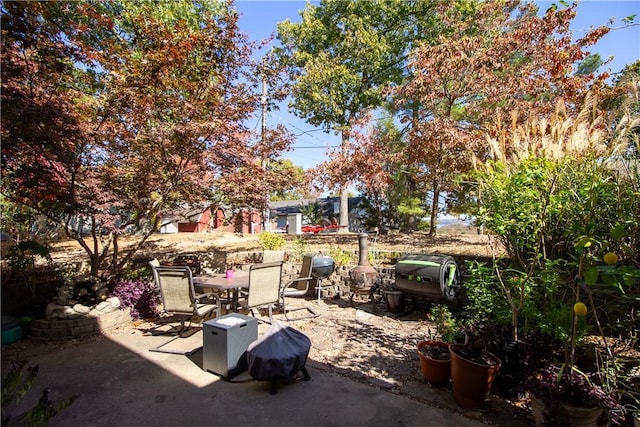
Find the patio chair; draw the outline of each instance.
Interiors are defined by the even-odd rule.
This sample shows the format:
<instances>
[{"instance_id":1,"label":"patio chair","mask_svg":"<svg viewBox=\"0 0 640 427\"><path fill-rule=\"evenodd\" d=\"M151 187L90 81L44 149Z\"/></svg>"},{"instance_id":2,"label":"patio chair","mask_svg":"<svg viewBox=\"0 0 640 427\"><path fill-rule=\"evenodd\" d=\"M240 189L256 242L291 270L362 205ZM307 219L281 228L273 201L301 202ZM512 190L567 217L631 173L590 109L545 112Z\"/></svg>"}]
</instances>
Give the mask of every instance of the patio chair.
<instances>
[{"instance_id":1,"label":"patio chair","mask_svg":"<svg viewBox=\"0 0 640 427\"><path fill-rule=\"evenodd\" d=\"M157 288L158 286L158 280L157 276L156 267L160 267L160 263L158 259L156 257L148 262L148 263L151 269L154 282L156 285Z\"/></svg>"},{"instance_id":2,"label":"patio chair","mask_svg":"<svg viewBox=\"0 0 640 427\"><path fill-rule=\"evenodd\" d=\"M302 266L298 277L287 281L280 290L280 305L287 321L318 317L319 315L312 307L306 306L292 308L288 308L285 301L286 297L305 297L308 293L314 279L311 274L313 257L314 255L310 254L306 254L303 258ZM299 317L293 319L289 318L288 313L300 310L307 310L310 314L310 315Z\"/></svg>"},{"instance_id":3,"label":"patio chair","mask_svg":"<svg viewBox=\"0 0 640 427\"><path fill-rule=\"evenodd\" d=\"M183 351L163 348L174 341L184 337L185 332L191 328L191 324L185 328L186 319L190 322L193 317L205 318L214 312L217 318L220 314L220 300L218 295L214 293L200 294L195 293L191 268L184 266L162 267L152 267L157 285L160 291L164 313L180 316L180 328L174 337L160 345L151 349L149 351L176 354L189 355L200 349L202 346L196 348L189 351Z\"/></svg>"},{"instance_id":4,"label":"patio chair","mask_svg":"<svg viewBox=\"0 0 640 427\"><path fill-rule=\"evenodd\" d=\"M285 250L265 250L264 252L263 250L263 255L262 262L265 263L273 262L284 261L285 254Z\"/></svg>"},{"instance_id":5,"label":"patio chair","mask_svg":"<svg viewBox=\"0 0 640 427\"><path fill-rule=\"evenodd\" d=\"M273 322L272 306L278 303L280 296L280 290L282 275L282 261L276 262L251 264L249 272L249 286L246 295L246 301L241 303L241 307L248 309L251 314L256 317L253 310L259 307L268 306L269 316L269 323Z\"/></svg>"}]
</instances>

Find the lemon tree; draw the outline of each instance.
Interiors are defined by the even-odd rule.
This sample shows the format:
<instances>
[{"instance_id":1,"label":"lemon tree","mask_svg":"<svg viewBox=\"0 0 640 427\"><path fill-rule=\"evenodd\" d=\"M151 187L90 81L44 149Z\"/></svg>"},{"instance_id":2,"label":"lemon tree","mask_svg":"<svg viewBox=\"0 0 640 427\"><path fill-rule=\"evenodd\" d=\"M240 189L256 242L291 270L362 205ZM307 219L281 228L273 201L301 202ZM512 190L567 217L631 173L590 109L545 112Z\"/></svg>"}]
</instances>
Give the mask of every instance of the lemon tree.
<instances>
[{"instance_id":1,"label":"lemon tree","mask_svg":"<svg viewBox=\"0 0 640 427\"><path fill-rule=\"evenodd\" d=\"M618 259L617 255L613 252L608 252L603 256L603 260L606 264L610 265L614 265L617 263Z\"/></svg>"},{"instance_id":2,"label":"lemon tree","mask_svg":"<svg viewBox=\"0 0 640 427\"><path fill-rule=\"evenodd\" d=\"M573 308L574 312L577 316L582 317L586 315L588 310L585 304L581 302L578 302L574 304Z\"/></svg>"}]
</instances>

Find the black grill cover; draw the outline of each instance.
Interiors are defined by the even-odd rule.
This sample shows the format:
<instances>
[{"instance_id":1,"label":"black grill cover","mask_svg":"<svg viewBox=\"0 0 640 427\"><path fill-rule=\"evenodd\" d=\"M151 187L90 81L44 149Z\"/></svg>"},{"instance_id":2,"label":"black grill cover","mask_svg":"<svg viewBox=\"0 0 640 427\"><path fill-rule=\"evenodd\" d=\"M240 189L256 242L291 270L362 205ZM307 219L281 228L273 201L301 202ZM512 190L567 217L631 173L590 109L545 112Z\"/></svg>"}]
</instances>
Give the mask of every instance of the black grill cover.
<instances>
[{"instance_id":1,"label":"black grill cover","mask_svg":"<svg viewBox=\"0 0 640 427\"><path fill-rule=\"evenodd\" d=\"M272 325L266 332L264 336L250 344L247 351L247 358L249 373L255 379L260 381L273 380L279 378L290 378L305 366L310 348L311 342L307 336L293 328L274 320Z\"/></svg>"}]
</instances>

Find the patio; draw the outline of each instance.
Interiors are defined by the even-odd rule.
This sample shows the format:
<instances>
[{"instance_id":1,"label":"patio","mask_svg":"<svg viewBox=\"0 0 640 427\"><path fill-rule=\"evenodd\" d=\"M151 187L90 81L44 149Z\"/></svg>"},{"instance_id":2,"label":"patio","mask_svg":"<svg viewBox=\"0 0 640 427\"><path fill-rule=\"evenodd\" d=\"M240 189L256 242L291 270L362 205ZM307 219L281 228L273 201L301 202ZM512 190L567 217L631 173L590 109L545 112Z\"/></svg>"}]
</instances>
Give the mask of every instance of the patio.
<instances>
[{"instance_id":1,"label":"patio","mask_svg":"<svg viewBox=\"0 0 640 427\"><path fill-rule=\"evenodd\" d=\"M312 344L307 365L312 381L280 385L278 395L269 395L269 383L252 381L246 374L240 374L234 381L250 380L246 382L230 383L202 370L202 350L189 357L154 353L147 350L167 338L144 334L151 324L139 322L110 330L102 337L73 342L40 344L23 341L3 348L2 359L4 369L10 360L22 357L41 367L32 391L19 407L26 408L37 400L39 391L50 387L54 401L77 393L80 397L71 406L52 419L51 425L103 425L144 423L148 425L209 424L212 418L218 424L229 421L238 424L269 425L276 423L283 425L423 425L428 418L435 425L492 425L529 426L531 422L526 411L497 398L491 398L485 411L464 411L455 404L450 386L432 388L421 376L415 344L426 336L428 325L420 311L399 317L386 312L383 304L379 304L374 312L370 303L352 307L344 300L327 299L319 302L296 300L292 302L313 304L322 316L288 323L310 337ZM201 342L201 331L190 338L192 346ZM260 323L258 334L262 335L269 325Z\"/></svg>"}]
</instances>

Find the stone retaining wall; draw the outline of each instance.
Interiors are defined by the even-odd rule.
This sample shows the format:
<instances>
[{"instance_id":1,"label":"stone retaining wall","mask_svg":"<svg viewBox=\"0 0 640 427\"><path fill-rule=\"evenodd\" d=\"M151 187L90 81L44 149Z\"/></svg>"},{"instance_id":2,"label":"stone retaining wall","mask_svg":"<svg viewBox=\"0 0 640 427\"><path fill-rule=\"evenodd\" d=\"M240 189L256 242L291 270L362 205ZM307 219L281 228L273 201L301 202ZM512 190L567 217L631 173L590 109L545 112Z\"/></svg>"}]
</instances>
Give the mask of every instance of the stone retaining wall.
<instances>
[{"instance_id":1,"label":"stone retaining wall","mask_svg":"<svg viewBox=\"0 0 640 427\"><path fill-rule=\"evenodd\" d=\"M32 339L44 341L49 340L64 340L89 336L100 334L119 325L125 324L132 321L131 317L128 310L117 310L98 316L93 316L81 317L73 319L57 320L47 320L41 319L31 321L28 327L29 335Z\"/></svg>"},{"instance_id":2,"label":"stone retaining wall","mask_svg":"<svg viewBox=\"0 0 640 427\"><path fill-rule=\"evenodd\" d=\"M251 264L261 262L262 252L258 251L242 251L244 252L223 253L225 252L183 254L173 259L161 259L160 264L175 262L182 265L189 264L195 274L206 274L221 273L229 266L235 269L248 271ZM334 272L327 278L322 280L321 298L349 298L351 294L351 280L349 276L350 271L356 265L336 266ZM290 261L292 257L289 253L283 267L283 276L293 278L298 277L301 267L301 262ZM393 280L393 266L376 268L387 284ZM314 282L310 287L308 296L313 297L317 296L315 288L318 284ZM395 254L393 251L388 254Z\"/></svg>"}]
</instances>

